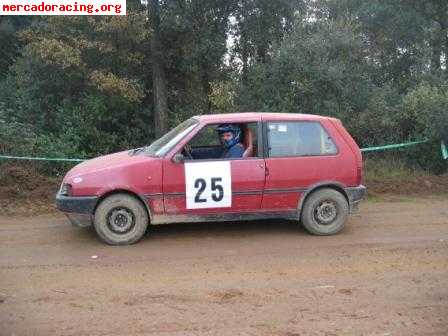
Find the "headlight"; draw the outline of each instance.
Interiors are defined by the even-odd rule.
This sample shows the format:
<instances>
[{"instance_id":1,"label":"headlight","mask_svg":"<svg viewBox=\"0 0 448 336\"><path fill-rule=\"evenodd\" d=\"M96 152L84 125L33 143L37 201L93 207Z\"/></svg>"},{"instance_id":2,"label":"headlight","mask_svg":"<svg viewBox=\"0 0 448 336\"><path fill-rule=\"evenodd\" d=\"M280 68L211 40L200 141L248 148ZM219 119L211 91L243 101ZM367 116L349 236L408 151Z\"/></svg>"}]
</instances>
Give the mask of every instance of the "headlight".
<instances>
[{"instance_id":1,"label":"headlight","mask_svg":"<svg viewBox=\"0 0 448 336\"><path fill-rule=\"evenodd\" d=\"M65 196L69 196L71 195L72 187L70 184L64 183L63 183L60 188L59 193L60 195Z\"/></svg>"}]
</instances>

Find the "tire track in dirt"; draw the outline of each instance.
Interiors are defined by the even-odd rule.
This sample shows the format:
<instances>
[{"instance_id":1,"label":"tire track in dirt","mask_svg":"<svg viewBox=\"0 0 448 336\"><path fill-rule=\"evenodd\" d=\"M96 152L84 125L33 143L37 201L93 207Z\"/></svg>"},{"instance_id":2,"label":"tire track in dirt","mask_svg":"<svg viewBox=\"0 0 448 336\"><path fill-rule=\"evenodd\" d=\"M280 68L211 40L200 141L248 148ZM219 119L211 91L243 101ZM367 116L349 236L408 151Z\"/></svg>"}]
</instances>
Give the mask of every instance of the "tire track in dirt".
<instances>
[{"instance_id":1,"label":"tire track in dirt","mask_svg":"<svg viewBox=\"0 0 448 336\"><path fill-rule=\"evenodd\" d=\"M92 231L72 227L60 215L0 218L0 335L282 335L448 335L448 224L445 212L448 201L442 198L427 198L387 202L366 202L358 215L353 216L342 233L332 237L312 237L293 222L281 221L173 225L156 227L142 242L134 246L112 247L101 244Z\"/></svg>"}]
</instances>

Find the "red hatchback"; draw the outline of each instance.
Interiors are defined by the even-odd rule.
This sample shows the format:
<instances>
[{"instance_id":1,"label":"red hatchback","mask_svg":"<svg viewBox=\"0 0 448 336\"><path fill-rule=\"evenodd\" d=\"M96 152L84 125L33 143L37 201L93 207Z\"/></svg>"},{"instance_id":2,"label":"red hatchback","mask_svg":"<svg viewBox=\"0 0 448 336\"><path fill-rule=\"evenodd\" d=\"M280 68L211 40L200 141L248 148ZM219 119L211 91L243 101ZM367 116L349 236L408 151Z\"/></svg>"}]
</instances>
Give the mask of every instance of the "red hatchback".
<instances>
[{"instance_id":1,"label":"red hatchback","mask_svg":"<svg viewBox=\"0 0 448 336\"><path fill-rule=\"evenodd\" d=\"M108 244L119 245L135 243L143 236L150 224L162 224L176 222L220 221L271 218L299 219L310 233L320 235L329 235L337 233L344 227L348 214L353 211L366 193L366 189L362 184L362 157L357 145L338 119L313 115L277 113L235 113L197 116L185 121L149 146L99 157L79 164L69 171L65 177L56 198L57 208L66 213L74 225L83 226L93 225L100 238ZM237 143L238 151L237 157L227 156L218 132L223 125L229 125L238 131Z\"/></svg>"}]
</instances>

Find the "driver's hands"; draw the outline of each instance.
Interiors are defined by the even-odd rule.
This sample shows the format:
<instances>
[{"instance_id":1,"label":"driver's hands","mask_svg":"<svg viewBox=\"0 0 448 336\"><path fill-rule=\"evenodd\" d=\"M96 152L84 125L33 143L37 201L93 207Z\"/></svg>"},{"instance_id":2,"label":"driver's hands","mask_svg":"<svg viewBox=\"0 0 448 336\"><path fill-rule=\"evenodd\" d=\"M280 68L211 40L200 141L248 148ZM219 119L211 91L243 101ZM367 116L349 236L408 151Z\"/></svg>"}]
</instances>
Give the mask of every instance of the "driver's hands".
<instances>
[{"instance_id":1,"label":"driver's hands","mask_svg":"<svg viewBox=\"0 0 448 336\"><path fill-rule=\"evenodd\" d=\"M186 144L184 147L184 149L187 153L191 153L191 145L190 144Z\"/></svg>"},{"instance_id":2,"label":"driver's hands","mask_svg":"<svg viewBox=\"0 0 448 336\"><path fill-rule=\"evenodd\" d=\"M191 152L192 149L190 144L186 144L183 149L184 155L189 159L193 159Z\"/></svg>"}]
</instances>

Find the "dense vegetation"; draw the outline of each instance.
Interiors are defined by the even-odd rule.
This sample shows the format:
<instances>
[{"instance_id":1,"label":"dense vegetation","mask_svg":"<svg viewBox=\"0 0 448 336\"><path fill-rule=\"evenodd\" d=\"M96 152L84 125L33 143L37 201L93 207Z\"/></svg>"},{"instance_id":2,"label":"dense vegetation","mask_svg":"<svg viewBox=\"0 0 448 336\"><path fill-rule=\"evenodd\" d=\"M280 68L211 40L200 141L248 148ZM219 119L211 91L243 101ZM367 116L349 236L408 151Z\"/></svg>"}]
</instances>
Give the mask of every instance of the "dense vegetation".
<instances>
[{"instance_id":1,"label":"dense vegetation","mask_svg":"<svg viewBox=\"0 0 448 336\"><path fill-rule=\"evenodd\" d=\"M448 2L444 0L208 0L150 0L146 7L135 0L128 0L128 15L124 17L0 17L0 153L73 157L88 157L147 144L181 120L196 114L243 111L276 111L328 115L340 118L361 146L375 145L427 138L431 142L406 151L408 162L436 172L446 171L448 164L441 160L438 148L441 138L448 142Z\"/></svg>"}]
</instances>

